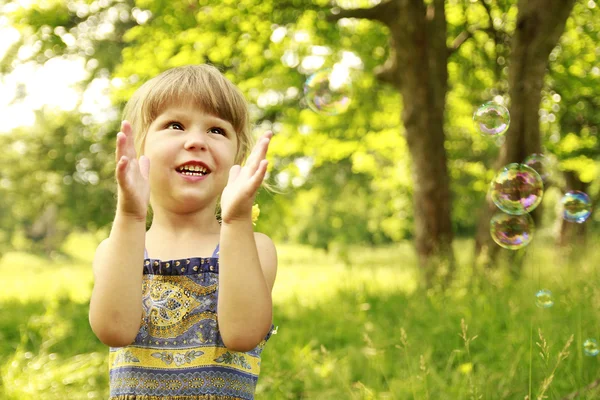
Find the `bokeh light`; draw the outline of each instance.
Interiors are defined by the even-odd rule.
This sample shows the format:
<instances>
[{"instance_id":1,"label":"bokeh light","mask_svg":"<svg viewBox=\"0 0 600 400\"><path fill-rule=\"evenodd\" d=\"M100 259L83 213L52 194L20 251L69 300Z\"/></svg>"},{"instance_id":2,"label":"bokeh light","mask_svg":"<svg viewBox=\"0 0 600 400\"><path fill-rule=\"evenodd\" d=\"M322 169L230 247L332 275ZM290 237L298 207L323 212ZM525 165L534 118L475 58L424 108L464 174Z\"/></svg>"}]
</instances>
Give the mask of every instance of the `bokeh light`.
<instances>
[{"instance_id":1,"label":"bokeh light","mask_svg":"<svg viewBox=\"0 0 600 400\"><path fill-rule=\"evenodd\" d=\"M492 181L490 186L491 198L498 208L506 213L516 215L520 215L531 212L539 205L542 200L543 192L543 181L539 174L532 168L523 164L513 163L504 167L495 177Z\"/></svg>"},{"instance_id":2,"label":"bokeh light","mask_svg":"<svg viewBox=\"0 0 600 400\"><path fill-rule=\"evenodd\" d=\"M590 198L586 193L579 191L570 191L565 194L561 200L563 211L563 218L569 222L582 223L586 221L591 214L592 210L592 204Z\"/></svg>"},{"instance_id":3,"label":"bokeh light","mask_svg":"<svg viewBox=\"0 0 600 400\"><path fill-rule=\"evenodd\" d=\"M510 118L509 111L504 106L494 102L487 102L480 106L474 113L473 118L479 129L483 134L491 136L496 136L504 134L507 130L510 124Z\"/></svg>"},{"instance_id":4,"label":"bokeh light","mask_svg":"<svg viewBox=\"0 0 600 400\"><path fill-rule=\"evenodd\" d=\"M344 68L336 68L322 70L315 73L308 78L304 86L304 93L308 106L314 111L320 114L327 115L337 115L347 111L351 101L352 90L352 84L348 69Z\"/></svg>"},{"instance_id":5,"label":"bokeh light","mask_svg":"<svg viewBox=\"0 0 600 400\"><path fill-rule=\"evenodd\" d=\"M506 249L515 250L522 248L528 245L532 239L535 228L533 220L529 214L517 215L513 215L499 212L492 217L490 224L490 233L494 241L500 246Z\"/></svg>"},{"instance_id":6,"label":"bokeh light","mask_svg":"<svg viewBox=\"0 0 600 400\"><path fill-rule=\"evenodd\" d=\"M549 308L553 306L554 305L554 301L553 296L551 291L547 289L540 289L536 294L536 305L541 308Z\"/></svg>"}]
</instances>

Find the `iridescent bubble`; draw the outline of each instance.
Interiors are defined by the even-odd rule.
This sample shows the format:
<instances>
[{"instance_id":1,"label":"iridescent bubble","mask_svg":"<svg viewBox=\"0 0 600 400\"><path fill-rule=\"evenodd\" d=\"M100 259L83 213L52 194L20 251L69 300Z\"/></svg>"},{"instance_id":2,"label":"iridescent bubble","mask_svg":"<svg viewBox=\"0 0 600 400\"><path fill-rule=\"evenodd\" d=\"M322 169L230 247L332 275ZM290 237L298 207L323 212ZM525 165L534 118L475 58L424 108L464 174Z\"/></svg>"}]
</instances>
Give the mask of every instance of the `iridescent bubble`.
<instances>
[{"instance_id":1,"label":"iridescent bubble","mask_svg":"<svg viewBox=\"0 0 600 400\"><path fill-rule=\"evenodd\" d=\"M480 106L475 112L473 116L473 120L478 126L481 132L487 135L495 136L504 134L508 129L510 122L510 118L509 111L503 106L494 102L487 102Z\"/></svg>"},{"instance_id":2,"label":"iridescent bubble","mask_svg":"<svg viewBox=\"0 0 600 400\"><path fill-rule=\"evenodd\" d=\"M543 181L539 174L532 168L524 164L512 163L504 167L496 176L492 181L490 186L491 198L498 208L506 213L516 215L520 215L531 212L539 205L542 200L543 192Z\"/></svg>"},{"instance_id":3,"label":"iridescent bubble","mask_svg":"<svg viewBox=\"0 0 600 400\"><path fill-rule=\"evenodd\" d=\"M590 356L595 356L599 354L600 354L600 349L596 340L592 338L587 338L589 339L586 339L583 345L585 355Z\"/></svg>"},{"instance_id":4,"label":"iridescent bubble","mask_svg":"<svg viewBox=\"0 0 600 400\"><path fill-rule=\"evenodd\" d=\"M592 209L592 204L590 198L586 193L579 191L570 191L565 194L561 200L561 202L563 209L563 217L567 222L583 223L591 215Z\"/></svg>"},{"instance_id":5,"label":"iridescent bubble","mask_svg":"<svg viewBox=\"0 0 600 400\"><path fill-rule=\"evenodd\" d=\"M343 68L336 68L322 70L315 73L308 78L304 86L304 93L308 106L314 111L321 114L330 115L336 115L347 111L351 101L352 89L352 85L348 70Z\"/></svg>"},{"instance_id":6,"label":"iridescent bubble","mask_svg":"<svg viewBox=\"0 0 600 400\"><path fill-rule=\"evenodd\" d=\"M532 239L535 228L533 220L529 214L519 215L514 215L503 213L496 213L492 218L490 224L490 233L494 241L500 246L506 249L515 250L522 248L528 245Z\"/></svg>"},{"instance_id":7,"label":"iridescent bubble","mask_svg":"<svg viewBox=\"0 0 600 400\"><path fill-rule=\"evenodd\" d=\"M539 290L536 294L536 305L541 308L549 308L553 306L554 304L553 296L551 291L547 289L541 289L543 290Z\"/></svg>"},{"instance_id":8,"label":"iridescent bubble","mask_svg":"<svg viewBox=\"0 0 600 400\"><path fill-rule=\"evenodd\" d=\"M534 153L527 157L522 163L534 169L541 176L543 183L546 183L551 174L551 168L550 163L547 157L540 153Z\"/></svg>"}]
</instances>

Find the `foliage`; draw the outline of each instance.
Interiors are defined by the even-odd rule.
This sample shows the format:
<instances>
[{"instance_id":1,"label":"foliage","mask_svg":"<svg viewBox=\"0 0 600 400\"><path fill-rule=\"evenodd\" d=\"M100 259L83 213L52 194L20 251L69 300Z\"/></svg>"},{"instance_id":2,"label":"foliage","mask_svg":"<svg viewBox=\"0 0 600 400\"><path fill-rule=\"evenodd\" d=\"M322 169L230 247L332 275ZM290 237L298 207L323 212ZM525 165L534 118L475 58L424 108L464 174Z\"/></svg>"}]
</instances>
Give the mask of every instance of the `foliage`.
<instances>
[{"instance_id":1,"label":"foliage","mask_svg":"<svg viewBox=\"0 0 600 400\"><path fill-rule=\"evenodd\" d=\"M31 239L21 244L34 251L44 251L55 250L70 231L79 229L94 231L110 223L114 209L114 191L113 152L108 150L112 145L113 137L107 134L112 126L87 124L81 120L79 115L70 113L47 113L39 111L37 115L37 122L32 128L17 128L9 135L0 135L0 145L5 149L0 162L0 179L3 183L0 188L4 204L10 205L11 213L2 214L6 221L2 226L9 240L16 232ZM40 217L53 206L58 208L58 217L45 220ZM53 243L42 242L51 231ZM88 120L90 116L83 116L83 121ZM19 247L18 243L13 240L13 246Z\"/></svg>"},{"instance_id":2,"label":"foliage","mask_svg":"<svg viewBox=\"0 0 600 400\"><path fill-rule=\"evenodd\" d=\"M600 176L600 142L598 138L600 126L600 69L597 60L600 53L600 7L593 2L577 2L572 16L567 23L567 30L559 44L550 55L551 67L547 79L547 88L540 112L542 125L546 134L548 150L558 157L560 170L575 171L582 182L589 183L597 181ZM600 194L600 187L596 186L596 192Z\"/></svg>"},{"instance_id":3,"label":"foliage","mask_svg":"<svg viewBox=\"0 0 600 400\"><path fill-rule=\"evenodd\" d=\"M120 2L103 1L33 2L29 9L14 5L6 15L22 36L0 62L5 73L19 64L31 61L41 64L56 57L82 57L88 75L81 88L98 81L110 82L110 95L114 108L101 119L102 111L89 114L42 109L33 129L20 129L0 137L0 142L12 149L2 161L0 194L4 200L0 207L0 243L14 246L15 238L24 237L50 204L59 205L59 231L108 226L112 218L115 190L112 155L119 111L134 90L146 80L169 67L191 63L213 63L242 89L249 101L257 135L269 128L276 133L270 151L269 178L284 194L260 193L258 199L263 212L256 228L283 240L299 241L323 248L360 244L386 244L413 236L411 163L400 122L402 102L396 91L378 81L374 72L389 58L389 32L383 25L367 20L343 19L334 24L327 19L334 10L328 1L265 1L261 0L178 2L140 0ZM480 135L472 123L472 113L480 103L495 98L509 103L507 74L512 36L518 10L514 0L468 2L451 0L446 2L449 48L455 48L448 62L449 92L446 101L446 142L453 195L453 223L457 236L472 236L488 185L493 175L500 141ZM576 170L582 180L593 183L598 171L598 74L596 65L600 7L593 1L579 1L559 46L553 51L540 114L545 148L557 158L562 170ZM354 93L348 113L328 118L308 110L302 93L304 80L315 70L338 63L347 64L352 72ZM376 1L337 1L338 7L371 7ZM97 177L96 185L76 177ZM31 55L17 50L30 45ZM600 194L600 188L593 184L590 190ZM32 160L17 164L25 155ZM32 188L40 188L33 199Z\"/></svg>"}]
</instances>

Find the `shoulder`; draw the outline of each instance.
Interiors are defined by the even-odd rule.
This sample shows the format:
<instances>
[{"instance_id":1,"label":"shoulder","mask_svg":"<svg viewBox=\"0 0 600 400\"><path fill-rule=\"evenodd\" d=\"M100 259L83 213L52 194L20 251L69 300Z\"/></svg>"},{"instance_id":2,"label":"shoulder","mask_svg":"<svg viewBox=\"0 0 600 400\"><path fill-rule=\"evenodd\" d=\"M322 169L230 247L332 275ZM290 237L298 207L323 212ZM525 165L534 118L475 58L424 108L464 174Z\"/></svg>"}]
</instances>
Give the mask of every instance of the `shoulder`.
<instances>
[{"instance_id":1,"label":"shoulder","mask_svg":"<svg viewBox=\"0 0 600 400\"><path fill-rule=\"evenodd\" d=\"M260 232L255 232L254 235L255 240L260 263L266 281L270 291L272 291L276 276L277 270L277 254L275 246L270 237Z\"/></svg>"},{"instance_id":2,"label":"shoulder","mask_svg":"<svg viewBox=\"0 0 600 400\"><path fill-rule=\"evenodd\" d=\"M102 257L106 252L109 246L109 238L106 238L100 242L96 249L94 259L97 259Z\"/></svg>"},{"instance_id":3,"label":"shoulder","mask_svg":"<svg viewBox=\"0 0 600 400\"><path fill-rule=\"evenodd\" d=\"M96 267L97 262L98 264L99 259L103 258L104 255L109 244L109 239L107 238L100 242L96 249L93 262L92 267L95 273Z\"/></svg>"},{"instance_id":4,"label":"shoulder","mask_svg":"<svg viewBox=\"0 0 600 400\"><path fill-rule=\"evenodd\" d=\"M100 251L104 250L108 244L109 238L106 238L102 240L97 247L97 252Z\"/></svg>"},{"instance_id":5,"label":"shoulder","mask_svg":"<svg viewBox=\"0 0 600 400\"><path fill-rule=\"evenodd\" d=\"M261 247L270 249L275 252L275 246L273 242L270 237L263 233L259 232L254 232L254 236L256 244L257 244L257 248Z\"/></svg>"}]
</instances>

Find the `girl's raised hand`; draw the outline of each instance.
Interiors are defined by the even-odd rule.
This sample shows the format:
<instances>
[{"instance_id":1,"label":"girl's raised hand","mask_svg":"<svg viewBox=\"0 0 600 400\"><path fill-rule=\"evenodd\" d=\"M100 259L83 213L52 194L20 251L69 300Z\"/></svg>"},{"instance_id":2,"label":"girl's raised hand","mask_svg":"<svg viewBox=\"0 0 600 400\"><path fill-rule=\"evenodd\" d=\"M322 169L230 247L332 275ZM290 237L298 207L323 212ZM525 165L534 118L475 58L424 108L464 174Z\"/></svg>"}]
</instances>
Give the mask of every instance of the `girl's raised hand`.
<instances>
[{"instance_id":1,"label":"girl's raised hand","mask_svg":"<svg viewBox=\"0 0 600 400\"><path fill-rule=\"evenodd\" d=\"M221 198L221 215L223 223L229 223L235 221L252 221L252 208L257 191L262 183L266 173L268 162L265 158L273 133L269 131L260 138L253 149L244 166L234 165L229 172L229 179L227 185L223 191Z\"/></svg>"},{"instance_id":2,"label":"girl's raised hand","mask_svg":"<svg viewBox=\"0 0 600 400\"><path fill-rule=\"evenodd\" d=\"M118 193L117 212L138 219L145 220L149 201L149 197L150 191L148 178L149 174L150 163L147 157L142 155L138 160L135 148L133 133L131 125L128 121L123 121L121 125L121 132L117 133L116 156L116 177L118 184Z\"/></svg>"}]
</instances>

